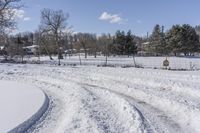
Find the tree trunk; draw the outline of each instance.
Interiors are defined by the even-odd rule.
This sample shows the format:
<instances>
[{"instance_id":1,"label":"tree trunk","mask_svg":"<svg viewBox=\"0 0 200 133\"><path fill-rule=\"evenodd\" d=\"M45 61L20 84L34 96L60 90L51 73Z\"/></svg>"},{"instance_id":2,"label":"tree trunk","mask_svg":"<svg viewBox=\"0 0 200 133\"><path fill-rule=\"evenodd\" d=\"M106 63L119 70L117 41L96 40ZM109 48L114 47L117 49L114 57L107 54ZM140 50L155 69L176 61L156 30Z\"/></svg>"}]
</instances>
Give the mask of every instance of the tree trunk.
<instances>
[{"instance_id":1,"label":"tree trunk","mask_svg":"<svg viewBox=\"0 0 200 133\"><path fill-rule=\"evenodd\" d=\"M94 59L95 58L97 58L97 51L95 47Z\"/></svg>"},{"instance_id":2,"label":"tree trunk","mask_svg":"<svg viewBox=\"0 0 200 133\"><path fill-rule=\"evenodd\" d=\"M87 58L87 52L88 51L84 50L85 54L85 58Z\"/></svg>"},{"instance_id":3,"label":"tree trunk","mask_svg":"<svg viewBox=\"0 0 200 133\"><path fill-rule=\"evenodd\" d=\"M51 55L46 46L44 46L44 48L50 59L50 60L54 60L53 59Z\"/></svg>"},{"instance_id":4,"label":"tree trunk","mask_svg":"<svg viewBox=\"0 0 200 133\"><path fill-rule=\"evenodd\" d=\"M80 53L80 50L79 52L79 59L80 65L82 65Z\"/></svg>"},{"instance_id":5,"label":"tree trunk","mask_svg":"<svg viewBox=\"0 0 200 133\"><path fill-rule=\"evenodd\" d=\"M134 67L136 67L136 63L134 53L133 55Z\"/></svg>"},{"instance_id":6,"label":"tree trunk","mask_svg":"<svg viewBox=\"0 0 200 133\"><path fill-rule=\"evenodd\" d=\"M175 51L174 55L177 56L177 53Z\"/></svg>"},{"instance_id":7,"label":"tree trunk","mask_svg":"<svg viewBox=\"0 0 200 133\"><path fill-rule=\"evenodd\" d=\"M61 57L61 51L60 46L58 41L59 41L58 37L58 33L56 29L55 34L56 43L58 55L58 65L60 66L61 65L60 61Z\"/></svg>"}]
</instances>

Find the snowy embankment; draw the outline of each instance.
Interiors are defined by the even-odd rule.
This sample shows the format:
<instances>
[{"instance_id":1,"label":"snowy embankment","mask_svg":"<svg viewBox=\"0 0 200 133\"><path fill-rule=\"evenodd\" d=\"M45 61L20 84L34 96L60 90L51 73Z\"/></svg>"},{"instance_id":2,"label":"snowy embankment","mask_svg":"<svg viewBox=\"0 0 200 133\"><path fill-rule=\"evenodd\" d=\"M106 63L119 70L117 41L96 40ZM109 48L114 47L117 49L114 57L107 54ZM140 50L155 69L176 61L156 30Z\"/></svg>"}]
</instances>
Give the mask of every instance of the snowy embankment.
<instances>
[{"instance_id":1,"label":"snowy embankment","mask_svg":"<svg viewBox=\"0 0 200 133\"><path fill-rule=\"evenodd\" d=\"M39 88L42 88L48 96L50 101L49 108L44 116L27 130L28 133L44 133L48 132L59 133L67 132L72 133L103 133L107 132L122 133L141 133L145 132L156 133L200 133L200 128L199 124L200 118L200 75L200 71L173 71L148 69L126 68L94 67L90 66L84 67L77 66L73 67L62 66L62 67L42 65L30 65L0 64L0 78L35 85Z\"/></svg>"},{"instance_id":2,"label":"snowy embankment","mask_svg":"<svg viewBox=\"0 0 200 133\"><path fill-rule=\"evenodd\" d=\"M169 61L169 68L172 69L177 69L182 70L180 69L189 70L200 70L200 57L198 58L193 57L195 58L179 57L169 57L167 58ZM166 68L164 67L163 66L163 62L166 58L167 57L135 57L135 61L138 66L146 68L161 69ZM112 57L108 57L108 61L107 64L109 65L116 66L120 66L124 67L133 66L135 65L132 57L122 56L124 57L114 57L110 56ZM88 56L85 60L84 56L81 56L81 65L87 65L85 66L91 65L89 66L93 65L97 66L98 65L104 65L105 63L105 57L103 56L97 56L97 58L92 57L94 56ZM64 65L80 65L79 57L77 56L72 56L70 57L66 57L65 59L61 60L61 64ZM52 64L54 65L58 63L57 57L53 57L54 59L55 60L50 60L49 57L45 56L40 58L41 63L46 64ZM32 58L27 58L27 62L36 61L39 59L36 57L30 57Z\"/></svg>"},{"instance_id":3,"label":"snowy embankment","mask_svg":"<svg viewBox=\"0 0 200 133\"><path fill-rule=\"evenodd\" d=\"M0 114L0 132L2 133L6 132L13 133L20 133L24 132L39 119L46 110L48 106L48 99L46 95L40 90L32 86L28 85L20 84L16 82L4 81L0 80L0 107L1 105Z\"/></svg>"}]
</instances>

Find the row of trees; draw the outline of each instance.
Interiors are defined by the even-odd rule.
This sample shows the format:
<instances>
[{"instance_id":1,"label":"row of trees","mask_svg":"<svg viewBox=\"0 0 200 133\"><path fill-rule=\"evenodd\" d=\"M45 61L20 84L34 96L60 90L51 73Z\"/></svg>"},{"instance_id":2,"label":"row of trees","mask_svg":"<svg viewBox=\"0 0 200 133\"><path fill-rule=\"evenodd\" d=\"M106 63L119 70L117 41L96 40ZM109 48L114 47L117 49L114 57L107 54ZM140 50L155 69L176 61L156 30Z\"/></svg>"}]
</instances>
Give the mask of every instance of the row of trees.
<instances>
[{"instance_id":1,"label":"row of trees","mask_svg":"<svg viewBox=\"0 0 200 133\"><path fill-rule=\"evenodd\" d=\"M59 42L58 40L59 47L63 48L62 49L70 51L68 54L70 54L74 52L79 53L84 53L86 59L88 54L90 55L94 55L95 59L99 53L105 56L116 55L127 55L129 56L137 53L137 46L136 48L137 41L135 36L129 30L125 35L125 31L118 31L117 30L116 35L112 36L109 34L104 34L102 35L97 37L96 34L87 33L83 33L71 34L68 32L63 34L59 36ZM44 35L44 34L37 40L46 40L46 41L40 42L41 43L44 49L45 48L49 50L45 50L52 54L56 54L59 53L54 50L59 48L52 45L56 44L54 42L54 36L50 36L48 33L48 37ZM50 40L48 42L47 38Z\"/></svg>"},{"instance_id":2,"label":"row of trees","mask_svg":"<svg viewBox=\"0 0 200 133\"><path fill-rule=\"evenodd\" d=\"M153 31L149 39L150 42L148 46L148 50L146 51L162 55L167 55L171 53L172 53L175 55L182 53L183 53L186 55L191 55L195 53L196 52L200 52L200 49L199 36L196 31L195 28L187 24L182 24L184 25L176 25L172 26L172 28L165 32L164 33L164 29L163 25L162 27L158 25L155 26Z\"/></svg>"},{"instance_id":3,"label":"row of trees","mask_svg":"<svg viewBox=\"0 0 200 133\"><path fill-rule=\"evenodd\" d=\"M1 29L0 36L0 40L1 46L4 46L3 50L1 50L1 54L3 54L5 58L11 57L11 58L17 55L21 57L22 61L25 54L24 47L29 46L34 44L38 46L37 53L38 57L43 54L49 55L49 59L53 60L52 55L58 55L58 58L61 59L64 51L68 51L67 54L78 53L84 53L86 59L88 54L92 55L96 58L98 54L106 56L106 58L112 55L126 55L128 56L137 54L138 51L143 51L147 53L152 53L158 55L168 55L173 53L175 55L182 53L186 55L191 55L196 52L199 52L200 48L199 37L198 33L200 33L200 27L193 27L187 24L179 25L175 25L170 29L166 31L164 30L164 26L156 25L150 37L144 38L133 35L130 30L127 32L118 30L115 35L105 34L100 36L96 36L96 34L86 33L73 33L71 26L68 25L68 21L69 15L60 10L43 9L41 12L41 22L37 31L33 32L20 33L13 36L8 34L8 29L12 29L16 27L16 23L14 18L15 11L21 8L20 0L5 0L0 2L0 25ZM59 62L60 65L60 59Z\"/></svg>"},{"instance_id":4,"label":"row of trees","mask_svg":"<svg viewBox=\"0 0 200 133\"><path fill-rule=\"evenodd\" d=\"M72 34L71 30L65 31L66 27L60 28L61 27L56 28L52 25L60 25L55 23L56 21L47 22L46 20L51 20L50 19L42 20L39 30L33 33L29 32L16 34L15 36L7 36L7 40L6 49L10 57L14 57L15 55L19 55L23 61L23 56L26 54L22 47L24 47L35 44L39 46L38 49L37 55L48 55L52 61L52 55L59 55L60 60L64 51L70 51L66 54L80 53L84 53L86 59L88 54L90 55L94 55L95 59L99 54L109 57L111 55L126 55L128 56L137 54L138 51L144 50L148 53L153 53L159 55L163 55L184 53L186 55L190 55L196 52L199 52L199 37L196 32L194 28L188 25L174 25L171 29L164 33L164 27L160 27L159 25L156 25L153 32L149 38L141 38L134 35L129 30L126 34L125 31L118 31L112 36L109 34L104 34L98 37L94 34L88 33L80 33ZM43 9L42 16L44 13L51 14L55 14L49 9ZM146 44L144 49L140 49L140 45L148 41L151 43ZM55 12L56 15L65 16L62 11L58 12ZM66 20L63 19L63 25ZM53 18L51 15L49 18Z\"/></svg>"}]
</instances>

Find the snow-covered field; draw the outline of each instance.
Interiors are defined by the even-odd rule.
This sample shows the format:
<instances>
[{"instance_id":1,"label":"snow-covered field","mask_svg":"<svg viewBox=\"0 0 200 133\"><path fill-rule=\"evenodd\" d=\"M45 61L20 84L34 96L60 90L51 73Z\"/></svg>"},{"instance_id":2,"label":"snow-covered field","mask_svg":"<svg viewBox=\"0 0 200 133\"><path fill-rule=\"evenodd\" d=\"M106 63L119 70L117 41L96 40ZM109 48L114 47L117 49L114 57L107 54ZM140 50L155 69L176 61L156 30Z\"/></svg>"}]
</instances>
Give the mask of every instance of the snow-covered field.
<instances>
[{"instance_id":1,"label":"snow-covered field","mask_svg":"<svg viewBox=\"0 0 200 133\"><path fill-rule=\"evenodd\" d=\"M61 67L49 65L26 65L4 64L0 64L0 78L3 80L7 80L16 81L20 83L25 83L42 89L47 95L49 99L49 105L48 109L41 118L29 127L26 132L31 133L35 133L39 132L44 133L50 132L57 133L113 133L141 133L145 132L174 133L196 133L200 132L200 83L200 71L172 71L152 69L123 68L117 67L116 68L89 66L61 66Z\"/></svg>"},{"instance_id":2,"label":"snow-covered field","mask_svg":"<svg viewBox=\"0 0 200 133\"><path fill-rule=\"evenodd\" d=\"M4 81L0 80L0 107L1 105L0 112L0 133L11 132L15 133L24 131L37 119L45 112L44 107L45 107L44 103L47 102L45 94L40 90L32 86L28 85L20 84L16 82L14 82ZM44 110L43 112L41 111Z\"/></svg>"},{"instance_id":3,"label":"snow-covered field","mask_svg":"<svg viewBox=\"0 0 200 133\"><path fill-rule=\"evenodd\" d=\"M172 69L179 69L196 70L200 70L200 57L195 57L191 58L187 57L168 57L167 59L169 60L169 68ZM167 57L135 57L136 66L137 65L141 67L148 68L161 69L166 67L163 67L163 62L166 58ZM132 57L122 56L124 57L109 57L108 60L108 65L119 66L133 66L135 65ZM105 63L105 57L103 56L97 56L97 58L94 58L94 56L88 56L85 60L84 56L81 56L81 64L86 66L91 65L95 66L100 65L104 65ZM79 56L74 56L68 57L68 55L65 59L61 60L61 64L64 65L80 65L79 58ZM57 57L54 57L54 60L52 61L49 60L49 57L45 56L40 58L40 61L45 64L57 64L58 62ZM37 57L33 57L31 58L27 58L27 60L28 62L33 61L37 61L38 59Z\"/></svg>"}]
</instances>

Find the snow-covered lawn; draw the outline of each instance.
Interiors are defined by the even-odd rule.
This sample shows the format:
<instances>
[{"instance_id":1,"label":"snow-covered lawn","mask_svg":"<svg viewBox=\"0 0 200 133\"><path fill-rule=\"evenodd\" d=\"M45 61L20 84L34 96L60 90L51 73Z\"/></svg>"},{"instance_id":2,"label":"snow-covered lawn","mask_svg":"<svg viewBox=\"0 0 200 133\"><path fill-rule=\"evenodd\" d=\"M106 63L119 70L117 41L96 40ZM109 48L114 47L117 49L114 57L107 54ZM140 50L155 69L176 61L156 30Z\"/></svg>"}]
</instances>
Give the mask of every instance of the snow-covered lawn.
<instances>
[{"instance_id":1,"label":"snow-covered lawn","mask_svg":"<svg viewBox=\"0 0 200 133\"><path fill-rule=\"evenodd\" d=\"M181 57L169 57L167 58L169 61L169 67L172 69L181 69L196 70L200 70L200 57L193 58ZM163 66L163 62L166 58L167 57L135 57L136 64L142 67L147 68L158 68L156 69L165 68ZM122 56L124 57L109 57L108 60L108 65L121 66L134 66L134 62L132 57ZM103 56L97 56L97 58L94 58L94 56L88 56L86 60L83 55L82 57L81 55L81 64L86 66L91 65L95 66L100 65L104 65L105 63L105 57ZM74 64L78 65L80 64L78 56L72 56L70 57L66 57L65 59L61 60L61 64L64 65L64 64L68 65L72 65ZM55 59L51 61L50 62L49 57L45 56L46 57L41 57L40 60L45 64L57 64L58 62L57 57L52 57ZM37 61L38 59L37 57L33 57L31 58L27 58L28 61Z\"/></svg>"},{"instance_id":2,"label":"snow-covered lawn","mask_svg":"<svg viewBox=\"0 0 200 133\"><path fill-rule=\"evenodd\" d=\"M45 103L46 97L42 91L32 86L18 83L17 82L5 81L0 80L0 132L3 133L10 131L14 133L15 132L23 132L25 128L29 128L30 124L34 122L34 119L38 119L35 117L40 117L41 113L43 113L44 112L39 112ZM20 124L20 128L18 127Z\"/></svg>"},{"instance_id":3,"label":"snow-covered lawn","mask_svg":"<svg viewBox=\"0 0 200 133\"><path fill-rule=\"evenodd\" d=\"M144 132L173 133L200 133L200 83L200 71L173 71L153 69L123 68L118 67L114 68L108 67L84 66L61 66L61 67L49 65L28 65L0 64L0 78L6 80L16 81L20 83L24 83L36 86L44 91L48 96L50 101L48 109L38 121L27 129L27 133L45 133L50 132L57 133L61 133L65 132L70 133L103 133L107 132L120 133L140 133Z\"/></svg>"}]
</instances>

